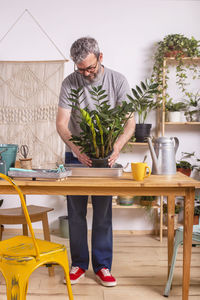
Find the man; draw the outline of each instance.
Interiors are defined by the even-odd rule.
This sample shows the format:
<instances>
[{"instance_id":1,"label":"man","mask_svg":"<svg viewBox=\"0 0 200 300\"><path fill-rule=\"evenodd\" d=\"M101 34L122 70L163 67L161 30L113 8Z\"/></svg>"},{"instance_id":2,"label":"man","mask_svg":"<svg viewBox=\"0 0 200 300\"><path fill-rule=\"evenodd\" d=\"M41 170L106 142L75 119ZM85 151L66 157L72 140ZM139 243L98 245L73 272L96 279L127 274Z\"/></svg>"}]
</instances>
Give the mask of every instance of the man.
<instances>
[{"instance_id":1,"label":"man","mask_svg":"<svg viewBox=\"0 0 200 300\"><path fill-rule=\"evenodd\" d=\"M123 75L107 68L102 65L103 55L100 51L96 40L89 37L83 37L74 42L71 47L70 52L71 57L74 62L74 72L64 79L61 89L59 103L57 118L57 130L62 139L68 147L66 154L66 163L81 163L87 166L92 166L90 158L85 153L81 153L81 149L69 140L72 134L76 135L80 133L80 128L79 128L75 112L71 111L68 99L72 88L76 89L83 86L85 100L81 104L83 108L87 106L90 110L94 109L94 103L89 92L93 86L98 86L102 85L108 95L108 99L113 107L127 99L127 94L131 94L127 81ZM111 275L112 255L112 196L92 196L93 213L92 236L92 266L98 280L103 286L116 286L116 279ZM67 199L69 223L70 241L70 247L72 262L72 267L70 273L71 284L75 284L84 276L89 264L89 256L87 238L87 225L86 218L88 196L68 196ZM109 165L112 166L118 157L122 148L134 133L135 125L134 117L131 117L126 124L124 131L114 144L114 149L109 160Z\"/></svg>"}]
</instances>

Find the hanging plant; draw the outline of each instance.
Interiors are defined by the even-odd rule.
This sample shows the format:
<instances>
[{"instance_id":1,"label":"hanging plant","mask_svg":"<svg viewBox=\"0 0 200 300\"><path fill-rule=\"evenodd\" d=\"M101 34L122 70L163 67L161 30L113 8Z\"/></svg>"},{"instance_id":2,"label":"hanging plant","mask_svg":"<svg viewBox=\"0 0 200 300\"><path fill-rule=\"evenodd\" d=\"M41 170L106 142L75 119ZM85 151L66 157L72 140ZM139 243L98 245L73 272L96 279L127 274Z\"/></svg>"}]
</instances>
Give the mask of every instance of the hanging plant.
<instances>
[{"instance_id":1,"label":"hanging plant","mask_svg":"<svg viewBox=\"0 0 200 300\"><path fill-rule=\"evenodd\" d=\"M181 34L170 34L165 36L163 40L157 43L157 48L156 52L154 56L154 62L152 76L152 81L159 83L159 93L158 98L162 99L163 89L167 89L168 85L167 84L168 79L169 79L168 75L169 71L168 66L165 67L166 73L166 84L167 85L163 86L163 62L166 57L174 57L177 63L176 68L176 74L177 80L176 82L181 92L186 93L186 87L189 83L186 82L187 76L187 69L193 71L193 78L200 78L200 74L198 74L198 68L197 64L193 61L187 64L183 63L183 57L189 57L193 58L196 57L200 57L200 50L199 52L200 41L195 39L194 37L188 38ZM168 93L166 93L166 100L170 98Z\"/></svg>"}]
</instances>

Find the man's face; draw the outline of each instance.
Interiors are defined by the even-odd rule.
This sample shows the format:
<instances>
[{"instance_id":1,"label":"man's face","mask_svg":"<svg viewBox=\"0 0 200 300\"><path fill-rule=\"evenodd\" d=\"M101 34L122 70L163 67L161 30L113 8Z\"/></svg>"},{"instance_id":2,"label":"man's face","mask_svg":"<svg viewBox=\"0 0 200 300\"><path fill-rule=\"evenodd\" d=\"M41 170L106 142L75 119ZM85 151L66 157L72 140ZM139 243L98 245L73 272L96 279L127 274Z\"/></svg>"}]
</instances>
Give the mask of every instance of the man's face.
<instances>
[{"instance_id":1,"label":"man's face","mask_svg":"<svg viewBox=\"0 0 200 300\"><path fill-rule=\"evenodd\" d=\"M87 82L90 84L95 82L98 81L102 71L101 63L102 59L102 54L101 52L98 58L92 53L88 55L81 63L77 64L76 68L78 73L82 74L82 75L86 81Z\"/></svg>"}]
</instances>

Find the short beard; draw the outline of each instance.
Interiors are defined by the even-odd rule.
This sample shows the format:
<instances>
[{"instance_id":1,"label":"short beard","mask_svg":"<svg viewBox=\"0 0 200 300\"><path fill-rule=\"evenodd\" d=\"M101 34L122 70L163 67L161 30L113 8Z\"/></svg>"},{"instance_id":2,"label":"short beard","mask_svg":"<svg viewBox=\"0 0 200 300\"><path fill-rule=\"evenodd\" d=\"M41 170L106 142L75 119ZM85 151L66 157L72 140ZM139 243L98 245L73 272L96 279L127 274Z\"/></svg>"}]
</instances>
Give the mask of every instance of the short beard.
<instances>
[{"instance_id":1,"label":"short beard","mask_svg":"<svg viewBox=\"0 0 200 300\"><path fill-rule=\"evenodd\" d=\"M94 77L91 79L87 76L83 75L84 80L88 85L98 82L102 75L102 67L100 63L99 62L99 67L97 73L94 73Z\"/></svg>"}]
</instances>

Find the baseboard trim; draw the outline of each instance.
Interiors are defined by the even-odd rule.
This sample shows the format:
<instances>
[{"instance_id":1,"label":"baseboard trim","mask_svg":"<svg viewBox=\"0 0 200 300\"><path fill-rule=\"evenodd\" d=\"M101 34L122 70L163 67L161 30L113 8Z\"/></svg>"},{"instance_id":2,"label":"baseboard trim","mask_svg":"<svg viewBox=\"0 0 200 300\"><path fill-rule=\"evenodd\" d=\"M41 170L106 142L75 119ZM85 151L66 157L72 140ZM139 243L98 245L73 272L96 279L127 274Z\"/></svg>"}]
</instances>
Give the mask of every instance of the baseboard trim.
<instances>
[{"instance_id":1,"label":"baseboard trim","mask_svg":"<svg viewBox=\"0 0 200 300\"><path fill-rule=\"evenodd\" d=\"M155 230L113 230L113 235L118 234L123 235L155 235ZM22 230L18 228L5 228L4 226L4 234L8 233L9 234L22 234ZM34 229L34 232L38 234L43 234L43 230L41 229ZM59 230L57 229L53 230L52 229L50 233L54 235L54 234L59 235ZM87 230L89 231L90 234L91 232L91 230Z\"/></svg>"}]
</instances>

